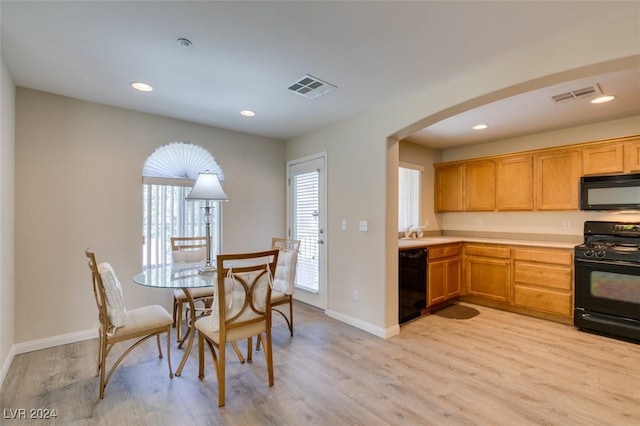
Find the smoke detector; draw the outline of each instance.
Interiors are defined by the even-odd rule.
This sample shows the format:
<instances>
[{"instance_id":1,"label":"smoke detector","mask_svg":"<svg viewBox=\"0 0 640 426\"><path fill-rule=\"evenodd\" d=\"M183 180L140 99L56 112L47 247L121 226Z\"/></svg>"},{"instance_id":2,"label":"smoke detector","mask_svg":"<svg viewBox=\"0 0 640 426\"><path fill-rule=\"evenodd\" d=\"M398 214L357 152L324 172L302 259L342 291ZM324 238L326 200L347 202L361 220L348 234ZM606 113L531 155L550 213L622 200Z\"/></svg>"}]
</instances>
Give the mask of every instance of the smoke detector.
<instances>
[{"instance_id":1,"label":"smoke detector","mask_svg":"<svg viewBox=\"0 0 640 426\"><path fill-rule=\"evenodd\" d=\"M589 86L574 90L549 96L550 100L555 104L557 104L575 101L581 99L590 98L603 95L598 85L594 84Z\"/></svg>"},{"instance_id":2,"label":"smoke detector","mask_svg":"<svg viewBox=\"0 0 640 426\"><path fill-rule=\"evenodd\" d=\"M288 87L288 90L310 99L314 99L326 94L337 87L310 75L306 75Z\"/></svg>"}]
</instances>

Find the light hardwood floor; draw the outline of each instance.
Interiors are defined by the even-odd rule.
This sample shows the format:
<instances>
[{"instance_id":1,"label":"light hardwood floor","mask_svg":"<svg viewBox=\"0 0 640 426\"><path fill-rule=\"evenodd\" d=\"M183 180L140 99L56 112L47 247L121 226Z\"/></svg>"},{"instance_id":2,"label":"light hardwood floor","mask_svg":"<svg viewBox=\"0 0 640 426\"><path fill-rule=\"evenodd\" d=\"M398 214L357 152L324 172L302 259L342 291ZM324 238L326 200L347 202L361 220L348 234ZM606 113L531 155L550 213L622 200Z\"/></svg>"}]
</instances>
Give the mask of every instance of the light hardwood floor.
<instances>
[{"instance_id":1,"label":"light hardwood floor","mask_svg":"<svg viewBox=\"0 0 640 426\"><path fill-rule=\"evenodd\" d=\"M116 371L101 401L98 397L98 383L95 373L96 341L82 342L16 356L0 393L1 425L35 424L31 421L6 419L12 409L56 409L58 418L37 424L162 425L303 425L640 425L640 345L581 332L570 326L473 305L481 314L469 320L454 320L431 315L405 325L398 336L384 340L330 318L311 307L295 303L295 336L291 338L282 319L274 317L274 345L275 385L269 389L264 358L259 352L251 364L240 365L232 351L228 349L226 407L217 408L217 383L208 350L206 376L202 382L197 379L197 348L192 353L182 376L169 379L165 360L158 360L154 341L136 350ZM174 369L183 353L172 345Z\"/></svg>"}]
</instances>

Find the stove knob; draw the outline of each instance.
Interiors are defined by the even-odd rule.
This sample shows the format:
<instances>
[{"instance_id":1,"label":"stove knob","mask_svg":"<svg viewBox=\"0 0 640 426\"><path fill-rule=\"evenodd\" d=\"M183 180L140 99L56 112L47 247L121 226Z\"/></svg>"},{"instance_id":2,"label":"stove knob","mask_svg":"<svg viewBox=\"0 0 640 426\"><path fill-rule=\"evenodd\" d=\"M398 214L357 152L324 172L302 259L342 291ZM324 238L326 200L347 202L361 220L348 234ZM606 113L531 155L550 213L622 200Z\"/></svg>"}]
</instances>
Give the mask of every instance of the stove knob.
<instances>
[{"instance_id":1,"label":"stove knob","mask_svg":"<svg viewBox=\"0 0 640 426\"><path fill-rule=\"evenodd\" d=\"M585 256L588 257L592 257L594 255L594 251L591 249L587 249L585 252Z\"/></svg>"},{"instance_id":2,"label":"stove knob","mask_svg":"<svg viewBox=\"0 0 640 426\"><path fill-rule=\"evenodd\" d=\"M605 255L605 251L603 250L599 250L596 252L596 256L600 258L603 258Z\"/></svg>"}]
</instances>

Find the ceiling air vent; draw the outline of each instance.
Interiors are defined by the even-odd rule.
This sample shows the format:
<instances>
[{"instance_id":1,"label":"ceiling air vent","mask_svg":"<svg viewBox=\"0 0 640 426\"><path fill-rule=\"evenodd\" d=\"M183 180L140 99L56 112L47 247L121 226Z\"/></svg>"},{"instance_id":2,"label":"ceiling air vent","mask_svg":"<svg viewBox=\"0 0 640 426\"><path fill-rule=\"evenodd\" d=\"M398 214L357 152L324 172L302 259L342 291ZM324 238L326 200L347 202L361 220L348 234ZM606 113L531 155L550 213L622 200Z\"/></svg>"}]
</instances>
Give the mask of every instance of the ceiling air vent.
<instances>
[{"instance_id":1,"label":"ceiling air vent","mask_svg":"<svg viewBox=\"0 0 640 426\"><path fill-rule=\"evenodd\" d=\"M336 88L337 87L310 75L306 75L287 88L291 91L308 98L313 99L323 95Z\"/></svg>"},{"instance_id":2,"label":"ceiling air vent","mask_svg":"<svg viewBox=\"0 0 640 426\"><path fill-rule=\"evenodd\" d=\"M589 98L601 95L601 92L597 84L559 94L550 96L551 101L555 104L564 103L577 100L584 98Z\"/></svg>"}]
</instances>

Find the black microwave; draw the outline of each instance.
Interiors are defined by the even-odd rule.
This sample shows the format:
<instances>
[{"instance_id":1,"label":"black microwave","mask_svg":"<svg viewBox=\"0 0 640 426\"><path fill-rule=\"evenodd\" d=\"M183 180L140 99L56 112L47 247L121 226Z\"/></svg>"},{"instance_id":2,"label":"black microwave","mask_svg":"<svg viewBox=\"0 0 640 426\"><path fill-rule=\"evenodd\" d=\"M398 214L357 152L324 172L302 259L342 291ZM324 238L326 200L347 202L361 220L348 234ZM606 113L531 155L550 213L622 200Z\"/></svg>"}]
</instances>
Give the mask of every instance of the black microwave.
<instances>
[{"instance_id":1,"label":"black microwave","mask_svg":"<svg viewBox=\"0 0 640 426\"><path fill-rule=\"evenodd\" d=\"M581 177L580 184L580 210L640 210L640 173L634 174L607 175L595 176L587 176Z\"/></svg>"}]
</instances>

